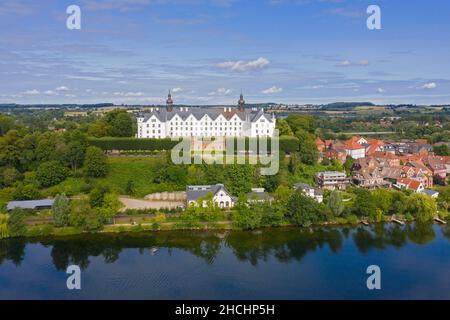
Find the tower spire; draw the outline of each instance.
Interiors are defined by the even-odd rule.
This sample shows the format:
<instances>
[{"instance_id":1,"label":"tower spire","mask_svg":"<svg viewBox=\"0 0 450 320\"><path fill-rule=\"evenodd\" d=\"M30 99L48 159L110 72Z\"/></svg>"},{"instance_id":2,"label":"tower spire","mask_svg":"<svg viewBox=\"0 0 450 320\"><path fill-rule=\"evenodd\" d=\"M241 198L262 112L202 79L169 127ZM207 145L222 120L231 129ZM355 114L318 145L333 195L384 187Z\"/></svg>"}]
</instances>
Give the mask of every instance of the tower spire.
<instances>
[{"instance_id":1,"label":"tower spire","mask_svg":"<svg viewBox=\"0 0 450 320\"><path fill-rule=\"evenodd\" d=\"M242 91L241 89L240 99L238 101L238 111L243 112L245 111L245 100L244 100Z\"/></svg>"},{"instance_id":2,"label":"tower spire","mask_svg":"<svg viewBox=\"0 0 450 320\"><path fill-rule=\"evenodd\" d=\"M169 112L173 111L173 102L171 94L171 90L169 89L168 97L166 101L166 110Z\"/></svg>"}]
</instances>

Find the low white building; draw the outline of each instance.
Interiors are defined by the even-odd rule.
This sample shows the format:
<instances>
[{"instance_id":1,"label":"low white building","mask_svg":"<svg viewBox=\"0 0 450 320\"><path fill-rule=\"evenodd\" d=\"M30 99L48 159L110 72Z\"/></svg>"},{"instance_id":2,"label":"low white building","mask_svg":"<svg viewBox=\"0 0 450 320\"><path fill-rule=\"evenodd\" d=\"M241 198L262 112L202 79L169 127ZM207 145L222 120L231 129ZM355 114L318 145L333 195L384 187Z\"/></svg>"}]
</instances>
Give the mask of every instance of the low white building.
<instances>
[{"instance_id":1,"label":"low white building","mask_svg":"<svg viewBox=\"0 0 450 320\"><path fill-rule=\"evenodd\" d=\"M264 112L263 108L258 108L246 109L242 93L239 100L237 108L226 107L220 108L184 107L174 108L171 94L169 93L165 108L154 107L148 109L148 111L137 116L137 138L154 138L159 139L177 137L273 137L276 121L275 116Z\"/></svg>"},{"instance_id":2,"label":"low white building","mask_svg":"<svg viewBox=\"0 0 450 320\"><path fill-rule=\"evenodd\" d=\"M297 190L301 190L304 194L312 198L313 198L319 203L323 202L323 194L322 190L318 189L315 189L309 185L304 183L297 183L293 185L293 188Z\"/></svg>"},{"instance_id":3,"label":"low white building","mask_svg":"<svg viewBox=\"0 0 450 320\"><path fill-rule=\"evenodd\" d=\"M223 184L217 184L215 185L205 185L187 186L186 193L187 205L197 205L199 200L202 201L202 206L206 208L208 200L207 199L208 195L211 195L214 202L218 207L223 208L232 208L236 202L236 198L231 195L224 186Z\"/></svg>"}]
</instances>

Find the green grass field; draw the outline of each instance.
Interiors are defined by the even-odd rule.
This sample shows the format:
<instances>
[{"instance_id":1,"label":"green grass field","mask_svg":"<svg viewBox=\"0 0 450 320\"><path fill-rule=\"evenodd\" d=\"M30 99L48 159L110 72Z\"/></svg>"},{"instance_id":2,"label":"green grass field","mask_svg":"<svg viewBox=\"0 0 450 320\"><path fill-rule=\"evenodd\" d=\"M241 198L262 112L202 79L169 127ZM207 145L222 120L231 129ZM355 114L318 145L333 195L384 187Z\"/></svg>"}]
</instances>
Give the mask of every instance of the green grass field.
<instances>
[{"instance_id":1,"label":"green grass field","mask_svg":"<svg viewBox=\"0 0 450 320\"><path fill-rule=\"evenodd\" d=\"M162 184L154 184L153 180L159 169L163 166L165 159L163 156L140 157L138 156L134 157L108 157L109 169L108 175L99 181L118 187L120 193L125 194L125 192L128 181L133 181L135 189L134 196L141 197L151 193L163 191L171 191L169 186Z\"/></svg>"}]
</instances>

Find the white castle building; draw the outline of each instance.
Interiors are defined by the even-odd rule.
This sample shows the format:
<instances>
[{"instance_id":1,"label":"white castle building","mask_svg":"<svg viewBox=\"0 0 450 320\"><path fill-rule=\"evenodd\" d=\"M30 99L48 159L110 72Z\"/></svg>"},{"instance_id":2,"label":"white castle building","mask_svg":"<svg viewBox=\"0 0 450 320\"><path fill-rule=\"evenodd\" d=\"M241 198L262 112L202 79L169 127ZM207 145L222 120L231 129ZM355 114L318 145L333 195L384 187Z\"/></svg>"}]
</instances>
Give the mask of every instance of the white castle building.
<instances>
[{"instance_id":1,"label":"white castle building","mask_svg":"<svg viewBox=\"0 0 450 320\"><path fill-rule=\"evenodd\" d=\"M239 100L237 108L225 107L220 109L216 108L184 107L174 108L170 91L166 103L166 108L160 108L156 107L152 108L147 112L139 114L137 117L138 138L154 138L158 139L174 137L253 137L264 136L269 137L273 136L276 122L274 115L270 115L261 108L246 109L242 93Z\"/></svg>"}]
</instances>

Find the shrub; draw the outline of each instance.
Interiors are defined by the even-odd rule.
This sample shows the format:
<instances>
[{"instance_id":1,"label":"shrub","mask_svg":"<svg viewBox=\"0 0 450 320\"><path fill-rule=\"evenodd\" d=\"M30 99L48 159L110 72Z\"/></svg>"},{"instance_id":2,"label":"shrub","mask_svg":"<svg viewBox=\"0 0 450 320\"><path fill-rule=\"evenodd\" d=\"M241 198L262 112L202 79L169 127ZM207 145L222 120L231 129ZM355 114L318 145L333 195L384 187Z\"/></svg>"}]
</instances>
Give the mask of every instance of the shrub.
<instances>
[{"instance_id":1,"label":"shrub","mask_svg":"<svg viewBox=\"0 0 450 320\"><path fill-rule=\"evenodd\" d=\"M56 185L65 180L69 173L69 169L65 167L57 161L48 161L50 162L45 162L41 164L38 168L36 172L36 178L40 186L44 187L48 187Z\"/></svg>"},{"instance_id":2,"label":"shrub","mask_svg":"<svg viewBox=\"0 0 450 320\"><path fill-rule=\"evenodd\" d=\"M108 170L107 159L100 148L94 147L88 147L86 151L85 162L85 172L88 177L98 178L99 177L104 177L107 173Z\"/></svg>"}]
</instances>

